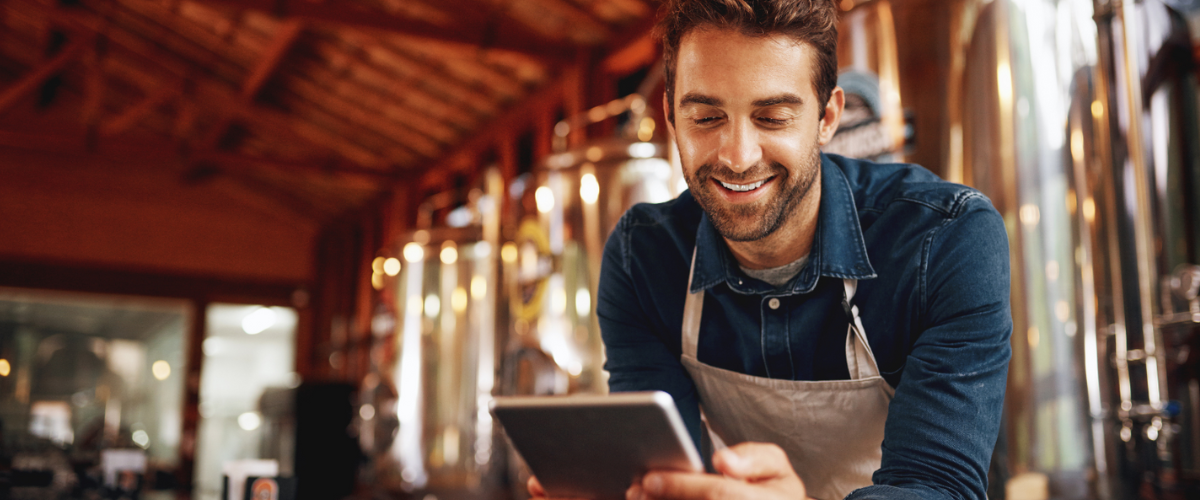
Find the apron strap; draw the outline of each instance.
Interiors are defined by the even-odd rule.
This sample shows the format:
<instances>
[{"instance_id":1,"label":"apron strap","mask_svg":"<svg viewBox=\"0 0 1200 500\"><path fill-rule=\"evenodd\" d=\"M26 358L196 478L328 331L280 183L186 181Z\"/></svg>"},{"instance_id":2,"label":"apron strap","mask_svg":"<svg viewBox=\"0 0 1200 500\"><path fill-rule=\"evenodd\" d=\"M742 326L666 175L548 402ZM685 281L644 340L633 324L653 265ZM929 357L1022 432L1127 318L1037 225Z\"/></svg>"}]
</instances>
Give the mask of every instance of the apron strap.
<instances>
[{"instance_id":1,"label":"apron strap","mask_svg":"<svg viewBox=\"0 0 1200 500\"><path fill-rule=\"evenodd\" d=\"M857 306L853 304L852 300L856 292L857 280L849 279L843 279L844 295L843 306L847 314L849 322L845 348L847 364L851 379L856 380L880 376L880 372L866 337Z\"/></svg>"},{"instance_id":2,"label":"apron strap","mask_svg":"<svg viewBox=\"0 0 1200 500\"><path fill-rule=\"evenodd\" d=\"M701 290L695 293L691 292L692 279L696 258L696 249L694 246L689 274L687 293L685 300L685 307L682 325L682 355L696 358L700 322L705 295L705 291Z\"/></svg>"}]
</instances>

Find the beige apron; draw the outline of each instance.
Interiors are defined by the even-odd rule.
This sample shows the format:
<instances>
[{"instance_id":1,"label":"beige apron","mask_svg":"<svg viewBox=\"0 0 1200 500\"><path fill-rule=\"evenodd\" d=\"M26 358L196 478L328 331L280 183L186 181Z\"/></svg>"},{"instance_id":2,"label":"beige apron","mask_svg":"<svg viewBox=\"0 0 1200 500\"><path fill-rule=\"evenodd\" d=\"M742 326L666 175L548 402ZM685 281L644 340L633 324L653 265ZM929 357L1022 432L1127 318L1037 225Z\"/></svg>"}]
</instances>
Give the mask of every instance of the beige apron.
<instances>
[{"instance_id":1,"label":"beige apron","mask_svg":"<svg viewBox=\"0 0 1200 500\"><path fill-rule=\"evenodd\" d=\"M884 425L894 390L881 376L862 327L856 305L848 308L853 319L848 329L845 353L851 380L819 381L796 381L757 377L703 364L696 357L700 321L705 291L691 292L690 274L682 330L682 362L697 387L703 416L716 449L744 442L770 442L782 447L806 487L809 496L823 500L842 499L856 489L871 485L873 472L880 467ZM855 292L857 280L844 280L844 305L849 304ZM690 272L694 273L695 253Z\"/></svg>"}]
</instances>

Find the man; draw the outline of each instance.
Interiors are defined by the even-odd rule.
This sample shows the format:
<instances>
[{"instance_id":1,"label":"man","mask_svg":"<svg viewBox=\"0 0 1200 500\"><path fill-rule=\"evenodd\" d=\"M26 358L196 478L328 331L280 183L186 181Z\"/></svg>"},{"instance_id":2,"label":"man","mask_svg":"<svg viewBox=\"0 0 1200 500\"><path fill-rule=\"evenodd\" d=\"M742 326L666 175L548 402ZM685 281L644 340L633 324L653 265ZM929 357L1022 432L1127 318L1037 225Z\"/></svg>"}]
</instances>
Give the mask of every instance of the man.
<instances>
[{"instance_id":1,"label":"man","mask_svg":"<svg viewBox=\"0 0 1200 500\"><path fill-rule=\"evenodd\" d=\"M660 27L664 39L666 72L665 110L690 190L667 204L634 206L621 220L606 245L597 304L613 391L665 390L673 396L695 440L734 445L713 455L714 474L651 472L628 490L629 498L723 498L984 499L990 455L998 434L1010 348L1009 276L1006 233L1001 217L978 191L942 181L916 165L868 163L819 153L837 129L845 97L836 84L836 7L827 0L669 0ZM535 480L530 492L542 493Z\"/></svg>"}]
</instances>

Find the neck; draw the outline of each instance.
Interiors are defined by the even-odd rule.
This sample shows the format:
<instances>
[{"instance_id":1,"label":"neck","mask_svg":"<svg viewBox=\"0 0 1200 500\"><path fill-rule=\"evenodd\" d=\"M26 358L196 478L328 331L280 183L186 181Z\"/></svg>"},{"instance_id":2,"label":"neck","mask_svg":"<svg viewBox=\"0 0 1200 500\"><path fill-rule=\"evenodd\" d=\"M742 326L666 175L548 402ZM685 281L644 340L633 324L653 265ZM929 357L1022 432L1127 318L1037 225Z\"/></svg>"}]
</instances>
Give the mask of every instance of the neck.
<instances>
[{"instance_id":1,"label":"neck","mask_svg":"<svg viewBox=\"0 0 1200 500\"><path fill-rule=\"evenodd\" d=\"M725 240L734 257L742 267L750 269L765 269L783 266L810 254L818 219L821 194L821 179L817 178L809 192L793 209L787 220L776 231L761 239L752 241L737 241Z\"/></svg>"}]
</instances>

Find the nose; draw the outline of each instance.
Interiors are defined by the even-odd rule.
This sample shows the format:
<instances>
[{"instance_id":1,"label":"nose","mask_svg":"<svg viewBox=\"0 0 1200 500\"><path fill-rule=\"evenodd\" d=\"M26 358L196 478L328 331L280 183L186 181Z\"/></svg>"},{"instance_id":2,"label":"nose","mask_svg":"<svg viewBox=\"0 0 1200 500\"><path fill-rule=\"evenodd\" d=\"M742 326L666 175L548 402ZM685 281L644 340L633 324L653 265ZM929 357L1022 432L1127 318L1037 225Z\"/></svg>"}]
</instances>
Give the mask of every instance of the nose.
<instances>
[{"instance_id":1,"label":"nose","mask_svg":"<svg viewBox=\"0 0 1200 500\"><path fill-rule=\"evenodd\" d=\"M758 139L758 131L748 118L739 120L734 120L721 136L721 142L718 152L718 162L736 172L742 172L748 170L762 160L762 149Z\"/></svg>"}]
</instances>

